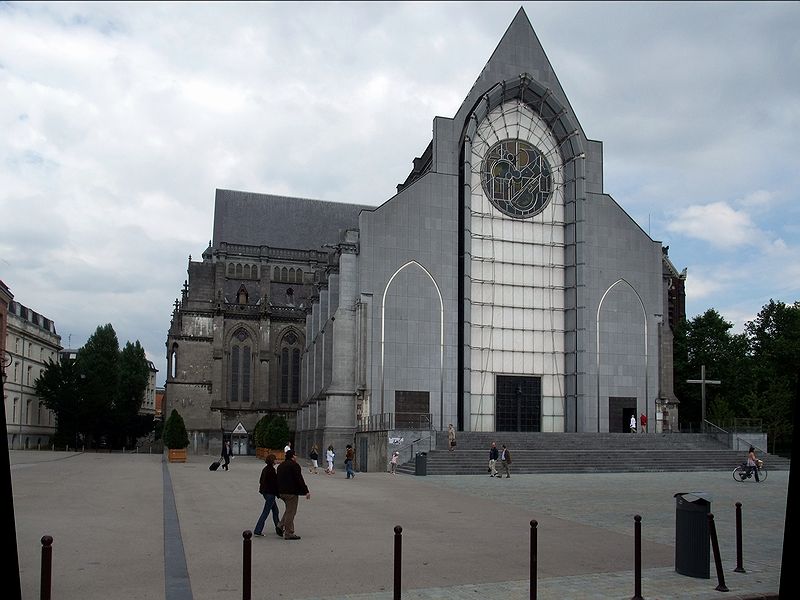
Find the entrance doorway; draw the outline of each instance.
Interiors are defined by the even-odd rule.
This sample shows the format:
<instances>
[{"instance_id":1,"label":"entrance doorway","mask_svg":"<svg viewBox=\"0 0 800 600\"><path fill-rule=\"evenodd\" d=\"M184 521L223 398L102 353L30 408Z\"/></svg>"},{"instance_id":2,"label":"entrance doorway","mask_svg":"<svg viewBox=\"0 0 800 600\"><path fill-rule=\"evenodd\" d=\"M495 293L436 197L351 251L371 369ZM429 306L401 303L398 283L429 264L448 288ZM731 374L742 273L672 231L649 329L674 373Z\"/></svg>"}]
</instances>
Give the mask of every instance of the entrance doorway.
<instances>
[{"instance_id":1,"label":"entrance doorway","mask_svg":"<svg viewBox=\"0 0 800 600\"><path fill-rule=\"evenodd\" d=\"M495 409L496 431L506 431L539 432L541 420L541 377L496 375L496 405Z\"/></svg>"},{"instance_id":2,"label":"entrance doorway","mask_svg":"<svg viewBox=\"0 0 800 600\"><path fill-rule=\"evenodd\" d=\"M609 432L616 433L630 432L630 421L632 416L636 419L637 411L637 398L633 397L609 397Z\"/></svg>"}]
</instances>

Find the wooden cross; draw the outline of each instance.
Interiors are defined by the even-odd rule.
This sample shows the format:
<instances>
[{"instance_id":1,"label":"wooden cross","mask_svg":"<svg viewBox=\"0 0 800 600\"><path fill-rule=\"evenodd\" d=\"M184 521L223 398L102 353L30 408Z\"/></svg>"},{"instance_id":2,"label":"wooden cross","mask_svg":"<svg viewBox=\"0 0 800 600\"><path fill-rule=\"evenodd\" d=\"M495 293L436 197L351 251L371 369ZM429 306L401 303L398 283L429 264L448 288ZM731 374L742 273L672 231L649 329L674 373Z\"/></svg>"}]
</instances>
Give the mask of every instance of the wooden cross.
<instances>
[{"instance_id":1,"label":"wooden cross","mask_svg":"<svg viewBox=\"0 0 800 600\"><path fill-rule=\"evenodd\" d=\"M701 365L701 379L697 380L687 380L687 383L701 384L701 430L705 432L706 426L705 427L706 418L705 420L706 412L706 393L705 388L706 384L717 385L721 384L721 380L707 380L705 373L705 365Z\"/></svg>"}]
</instances>

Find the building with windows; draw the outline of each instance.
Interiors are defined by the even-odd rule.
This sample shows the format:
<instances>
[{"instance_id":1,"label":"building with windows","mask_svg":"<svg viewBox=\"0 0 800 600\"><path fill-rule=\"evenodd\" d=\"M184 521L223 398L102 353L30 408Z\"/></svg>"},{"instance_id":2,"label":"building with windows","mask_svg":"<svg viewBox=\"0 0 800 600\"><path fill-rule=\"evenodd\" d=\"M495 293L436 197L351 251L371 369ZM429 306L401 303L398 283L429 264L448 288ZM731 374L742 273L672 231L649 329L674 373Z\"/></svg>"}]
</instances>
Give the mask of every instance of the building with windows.
<instances>
[{"instance_id":1,"label":"building with windows","mask_svg":"<svg viewBox=\"0 0 800 600\"><path fill-rule=\"evenodd\" d=\"M156 416L156 402L157 382L156 380L158 371L153 362L148 360L149 375L148 384L143 396L139 414Z\"/></svg>"},{"instance_id":2,"label":"building with windows","mask_svg":"<svg viewBox=\"0 0 800 600\"><path fill-rule=\"evenodd\" d=\"M684 271L678 273L660 242L652 239L603 188L603 142L591 139L580 124L526 16L521 8L454 116L433 118L433 137L394 196L374 207L224 190L216 192L213 237L199 262L190 260L181 298L176 300L168 337L167 409L178 408L193 434L196 448L208 447L241 423L246 430L268 411L288 415L300 452L312 444L342 448L360 431L386 437L393 431L422 428L446 430L449 422L466 431L624 432L632 415L647 414L660 431L678 406L672 390L672 327L682 315Z\"/></svg>"},{"instance_id":3,"label":"building with windows","mask_svg":"<svg viewBox=\"0 0 800 600\"><path fill-rule=\"evenodd\" d=\"M6 370L6 380L4 386L5 412L8 447L14 449L47 447L56 428L55 415L40 401L35 392L36 381L51 360L58 363L61 337L57 334L53 321L12 299L5 317L6 322L5 349L10 362Z\"/></svg>"}]
</instances>

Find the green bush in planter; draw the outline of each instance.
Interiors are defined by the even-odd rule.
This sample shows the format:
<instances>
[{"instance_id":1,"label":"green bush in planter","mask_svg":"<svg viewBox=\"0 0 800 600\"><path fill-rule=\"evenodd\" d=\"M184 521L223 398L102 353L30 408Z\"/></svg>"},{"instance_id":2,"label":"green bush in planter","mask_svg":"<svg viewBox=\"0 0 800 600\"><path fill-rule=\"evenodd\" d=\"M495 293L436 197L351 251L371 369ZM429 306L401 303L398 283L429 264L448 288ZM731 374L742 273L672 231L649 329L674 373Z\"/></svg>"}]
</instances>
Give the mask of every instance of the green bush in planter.
<instances>
[{"instance_id":1,"label":"green bush in planter","mask_svg":"<svg viewBox=\"0 0 800 600\"><path fill-rule=\"evenodd\" d=\"M282 417L276 415L266 426L263 438L265 448L276 449L283 449L286 443L290 438L290 434L286 420Z\"/></svg>"},{"instance_id":2,"label":"green bush in planter","mask_svg":"<svg viewBox=\"0 0 800 600\"><path fill-rule=\"evenodd\" d=\"M170 449L181 449L186 448L189 444L189 440L184 421L176 409L173 409L170 415L164 424L163 435L164 444Z\"/></svg>"},{"instance_id":3,"label":"green bush in planter","mask_svg":"<svg viewBox=\"0 0 800 600\"><path fill-rule=\"evenodd\" d=\"M257 423L254 429L254 434L255 442L257 447L266 448L266 431L269 424L273 419L275 415L264 415Z\"/></svg>"}]
</instances>

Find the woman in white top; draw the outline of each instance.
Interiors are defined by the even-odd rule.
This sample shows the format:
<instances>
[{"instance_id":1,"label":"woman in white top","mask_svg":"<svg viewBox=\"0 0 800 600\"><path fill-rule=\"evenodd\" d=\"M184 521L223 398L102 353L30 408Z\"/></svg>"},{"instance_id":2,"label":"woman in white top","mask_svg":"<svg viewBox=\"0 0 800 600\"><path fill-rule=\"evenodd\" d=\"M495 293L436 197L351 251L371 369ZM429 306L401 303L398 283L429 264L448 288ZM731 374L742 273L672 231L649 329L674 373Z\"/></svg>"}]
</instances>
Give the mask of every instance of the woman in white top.
<instances>
[{"instance_id":1,"label":"woman in white top","mask_svg":"<svg viewBox=\"0 0 800 600\"><path fill-rule=\"evenodd\" d=\"M328 466L325 472L328 474L334 474L334 461L335 455L334 450L332 445L327 448L326 458Z\"/></svg>"}]
</instances>

